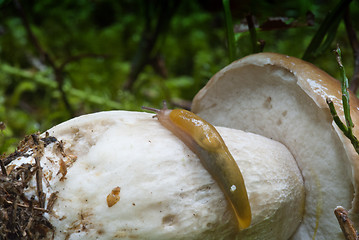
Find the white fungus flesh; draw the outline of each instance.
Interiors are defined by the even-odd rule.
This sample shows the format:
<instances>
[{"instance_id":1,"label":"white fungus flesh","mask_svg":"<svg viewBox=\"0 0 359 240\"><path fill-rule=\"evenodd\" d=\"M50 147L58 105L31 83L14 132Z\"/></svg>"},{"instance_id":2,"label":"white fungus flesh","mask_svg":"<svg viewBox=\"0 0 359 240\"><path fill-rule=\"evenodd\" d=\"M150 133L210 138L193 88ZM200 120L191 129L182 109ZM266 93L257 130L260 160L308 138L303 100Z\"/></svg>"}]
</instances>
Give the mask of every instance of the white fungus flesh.
<instances>
[{"instance_id":1,"label":"white fungus flesh","mask_svg":"<svg viewBox=\"0 0 359 240\"><path fill-rule=\"evenodd\" d=\"M58 197L53 207L53 211L48 215L50 222L56 227L55 239L193 239L288 239L296 230L301 222L304 209L304 187L301 174L293 157L284 145L264 137L238 130L217 127L242 172L248 193L253 215L251 227L238 233L234 217L219 187L202 165L196 155L187 148L183 143L156 120L152 118L153 114L119 111L111 111L82 116L63 123L49 130L49 134L63 141L65 152L74 157L72 162L67 164L67 174L63 177L59 170L59 157L52 149L54 144L47 146L41 161L44 174L54 174L44 182L44 190L48 195L58 190Z\"/></svg>"},{"instance_id":2,"label":"white fungus flesh","mask_svg":"<svg viewBox=\"0 0 359 240\"><path fill-rule=\"evenodd\" d=\"M334 125L330 112L326 104L326 98L331 98L337 109L341 118L342 116L340 84L327 74L314 66L301 60L283 55L270 53L265 53L249 56L231 64L217 73L197 95L194 100L192 110L200 116L215 125L239 129L262 135L281 142L290 150L297 162L304 179L306 195L303 222L291 239L345 239L333 211L339 205L352 210L353 217L358 214L357 183L358 154L353 153L353 148ZM358 113L357 106L358 100L351 97L352 114L356 122ZM355 128L355 135L359 130Z\"/></svg>"}]
</instances>

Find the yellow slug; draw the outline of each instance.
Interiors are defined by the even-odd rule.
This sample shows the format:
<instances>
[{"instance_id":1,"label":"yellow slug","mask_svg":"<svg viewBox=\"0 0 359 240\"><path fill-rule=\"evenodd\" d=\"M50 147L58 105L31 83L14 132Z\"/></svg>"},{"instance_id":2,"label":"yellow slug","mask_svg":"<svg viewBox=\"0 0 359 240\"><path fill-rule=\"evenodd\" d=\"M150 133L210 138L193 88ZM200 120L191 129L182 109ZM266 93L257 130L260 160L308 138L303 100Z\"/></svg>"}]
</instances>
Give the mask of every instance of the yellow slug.
<instances>
[{"instance_id":1,"label":"yellow slug","mask_svg":"<svg viewBox=\"0 0 359 240\"><path fill-rule=\"evenodd\" d=\"M168 129L186 144L199 158L202 164L217 182L223 192L237 219L239 229L244 229L250 226L251 220L251 210L245 185L242 175L239 168L220 135L212 125L193 113L189 111L181 109L169 110L164 102L164 107L162 110L146 107L141 108L156 112L156 116L161 124Z\"/></svg>"}]
</instances>

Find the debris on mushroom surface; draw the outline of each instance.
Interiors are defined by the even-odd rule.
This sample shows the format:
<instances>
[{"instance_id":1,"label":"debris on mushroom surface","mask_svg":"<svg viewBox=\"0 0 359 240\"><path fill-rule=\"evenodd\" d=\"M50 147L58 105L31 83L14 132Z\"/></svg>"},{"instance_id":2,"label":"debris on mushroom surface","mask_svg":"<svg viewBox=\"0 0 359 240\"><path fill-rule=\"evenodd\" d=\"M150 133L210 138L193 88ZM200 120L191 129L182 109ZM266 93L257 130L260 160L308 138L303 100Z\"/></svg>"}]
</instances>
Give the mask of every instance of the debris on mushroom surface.
<instances>
[{"instance_id":1,"label":"debris on mushroom surface","mask_svg":"<svg viewBox=\"0 0 359 240\"><path fill-rule=\"evenodd\" d=\"M116 187L113 189L112 190L110 194L108 194L107 199L107 203L108 207L111 207L117 203L120 199L120 192L121 188L120 187Z\"/></svg>"},{"instance_id":2,"label":"debris on mushroom surface","mask_svg":"<svg viewBox=\"0 0 359 240\"><path fill-rule=\"evenodd\" d=\"M249 56L234 62L217 73L195 97L191 110L214 125L244 130L265 136L283 143L293 155L303 175L306 195L303 219L292 239L345 239L333 213L336 206L341 205L350 210L354 224L358 227L359 201L358 197L359 157L350 143L335 125L329 111L326 101L328 97L332 99L340 117L344 120L341 102L341 93L340 82L333 78L323 71L311 64L296 58L274 53L262 53ZM355 126L359 115L359 100L351 93L351 114ZM355 135L359 137L359 130L356 126L353 130Z\"/></svg>"},{"instance_id":3,"label":"debris on mushroom surface","mask_svg":"<svg viewBox=\"0 0 359 240\"><path fill-rule=\"evenodd\" d=\"M267 138L238 130L219 127L217 128L241 170L245 181L252 210L252 224L248 229L238 232L233 215L222 192L213 178L203 167L195 154L182 142L156 120L152 118L153 114L121 111L111 111L82 116L63 123L47 131L49 135L58 140L45 145L40 160L43 174L42 185L46 197L44 201L50 209L44 215L54 229L54 239L202 239L288 239L296 230L302 220L305 195L303 179L292 155L284 145ZM34 162L34 156L30 154L15 159L10 163L19 166L28 162ZM28 187L26 194L37 198L36 188Z\"/></svg>"},{"instance_id":4,"label":"debris on mushroom surface","mask_svg":"<svg viewBox=\"0 0 359 240\"><path fill-rule=\"evenodd\" d=\"M52 204L56 197L56 192L49 193L47 186L45 184L52 180L52 171L44 171L39 160L45 156L54 155L53 147L61 143L57 139L46 134L40 138L38 134L32 134L31 136L27 136L19 145L15 152L0 160L1 167L0 180L0 239L51 239L54 233L54 227L48 220L45 215L51 211ZM59 151L56 156L68 157L63 151ZM53 152L50 154L46 151Z\"/></svg>"}]
</instances>

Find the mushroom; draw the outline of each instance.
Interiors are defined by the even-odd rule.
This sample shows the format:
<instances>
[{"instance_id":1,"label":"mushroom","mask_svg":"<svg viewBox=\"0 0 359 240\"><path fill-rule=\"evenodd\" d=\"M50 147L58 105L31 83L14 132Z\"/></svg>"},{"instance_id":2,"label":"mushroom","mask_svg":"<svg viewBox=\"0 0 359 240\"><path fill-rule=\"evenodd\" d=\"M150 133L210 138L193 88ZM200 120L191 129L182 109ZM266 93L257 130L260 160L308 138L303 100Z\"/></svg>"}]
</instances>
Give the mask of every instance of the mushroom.
<instances>
[{"instance_id":1,"label":"mushroom","mask_svg":"<svg viewBox=\"0 0 359 240\"><path fill-rule=\"evenodd\" d=\"M264 53L246 57L233 63L217 73L193 100L193 111L210 123L214 124L242 172L252 213L252 221L248 228L239 231L233 212L218 183L205 169L195 153L183 142L148 113L118 111L102 112L77 117L52 128L38 138L33 136L33 144L24 143L21 151L11 156L6 168L1 170L11 176L14 171L25 168L36 171L21 199L34 199L42 204L34 206L33 200L16 203L0 198L9 206L15 206L43 212L54 229L53 239L267 239L344 239L333 212L335 206L341 205L350 210L354 223L358 225L358 193L357 189L358 157L350 143L334 125L325 101L330 96L342 118L339 82L312 65L298 59L278 54ZM353 122L358 118L358 100L351 97ZM354 127L354 135L358 133Z\"/></svg>"},{"instance_id":2,"label":"mushroom","mask_svg":"<svg viewBox=\"0 0 359 240\"><path fill-rule=\"evenodd\" d=\"M153 118L153 114L139 112L112 111L90 114L75 118L54 127L38 138L38 144L10 164L34 163L38 146L42 146L40 163L43 175L43 191L46 197L45 208L50 209L46 216L55 229L54 239L209 239L288 239L294 232L302 219L305 194L302 176L292 155L283 144L262 136L224 127L217 128L242 172L246 185L252 212L252 222L250 227L238 232L235 216L218 184L204 168L195 154L179 139ZM27 196L37 195L35 178L27 190Z\"/></svg>"},{"instance_id":3,"label":"mushroom","mask_svg":"<svg viewBox=\"0 0 359 240\"><path fill-rule=\"evenodd\" d=\"M286 146L292 154L304 179L305 199L304 207L298 204L297 208L304 208L302 219L292 239L343 239L341 231L333 212L337 205L350 209L350 213L356 227L358 227L359 200L358 196L359 158L350 142L333 122L326 100L329 97L334 103L340 117L344 122L340 83L329 75L311 64L296 58L274 53L259 53L244 58L234 62L218 72L194 98L192 107L192 111L212 124L246 131L262 135L280 142ZM359 116L359 100L351 93L350 101L352 118L355 124ZM359 130L356 126L353 130L354 135L359 136Z\"/></svg>"}]
</instances>

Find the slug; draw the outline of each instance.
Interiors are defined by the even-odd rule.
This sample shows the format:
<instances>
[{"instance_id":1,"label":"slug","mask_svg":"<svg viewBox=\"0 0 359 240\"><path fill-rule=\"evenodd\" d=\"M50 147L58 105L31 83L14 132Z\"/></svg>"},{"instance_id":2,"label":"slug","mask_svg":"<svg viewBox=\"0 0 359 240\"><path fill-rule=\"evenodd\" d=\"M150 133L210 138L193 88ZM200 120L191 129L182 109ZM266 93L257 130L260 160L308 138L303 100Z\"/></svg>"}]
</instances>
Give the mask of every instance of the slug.
<instances>
[{"instance_id":1,"label":"slug","mask_svg":"<svg viewBox=\"0 0 359 240\"><path fill-rule=\"evenodd\" d=\"M198 116L191 112L186 110L180 109L171 110L167 108L165 101L164 106L162 110L148 107L142 107L143 109L155 112L158 119L161 124L175 135L187 145L199 158L204 168L208 171L218 184L223 192L229 204L235 215L239 229L244 229L250 226L251 220L251 210L243 177L239 168L220 135L213 126Z\"/></svg>"}]
</instances>

